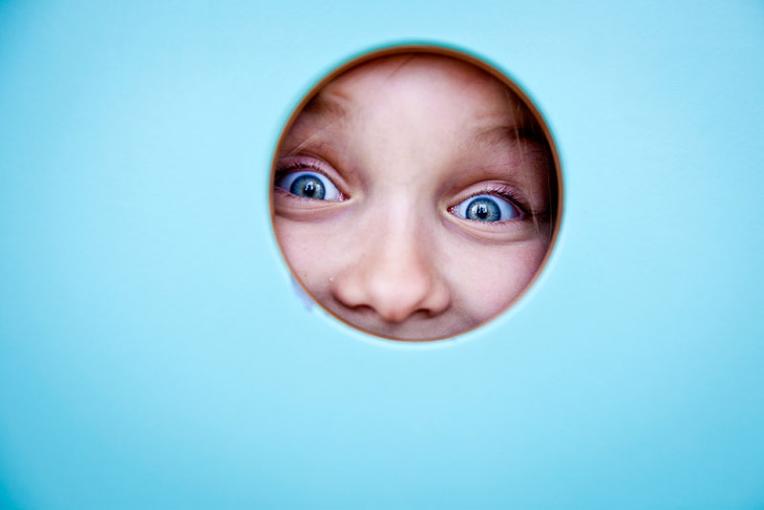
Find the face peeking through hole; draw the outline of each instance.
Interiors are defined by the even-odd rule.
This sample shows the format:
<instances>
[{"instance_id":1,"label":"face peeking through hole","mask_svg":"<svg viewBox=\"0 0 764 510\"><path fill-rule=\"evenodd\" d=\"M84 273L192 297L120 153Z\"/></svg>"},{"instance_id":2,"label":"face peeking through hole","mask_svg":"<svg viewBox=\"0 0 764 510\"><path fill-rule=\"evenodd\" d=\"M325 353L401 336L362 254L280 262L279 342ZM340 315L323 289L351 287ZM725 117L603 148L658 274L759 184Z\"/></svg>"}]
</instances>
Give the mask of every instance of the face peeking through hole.
<instances>
[{"instance_id":1,"label":"face peeking through hole","mask_svg":"<svg viewBox=\"0 0 764 510\"><path fill-rule=\"evenodd\" d=\"M351 325L380 336L403 340L428 340L452 336L476 327L506 309L527 287L543 261L552 237L557 205L557 175L547 136L530 110L510 87L488 72L459 59L430 53L408 53L378 58L351 68L321 87L299 113L283 137L276 156L273 183L274 226L278 241L298 281L328 311Z\"/></svg>"}]
</instances>

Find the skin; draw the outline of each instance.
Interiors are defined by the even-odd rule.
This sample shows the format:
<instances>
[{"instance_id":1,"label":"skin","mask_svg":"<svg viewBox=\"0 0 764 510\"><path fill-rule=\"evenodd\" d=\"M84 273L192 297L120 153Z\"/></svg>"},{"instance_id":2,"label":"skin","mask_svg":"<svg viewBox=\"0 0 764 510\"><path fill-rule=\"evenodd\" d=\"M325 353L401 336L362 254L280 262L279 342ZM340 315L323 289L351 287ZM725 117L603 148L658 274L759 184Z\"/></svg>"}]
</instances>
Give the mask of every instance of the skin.
<instances>
[{"instance_id":1,"label":"skin","mask_svg":"<svg viewBox=\"0 0 764 510\"><path fill-rule=\"evenodd\" d=\"M547 142L530 112L507 86L484 71L455 59L435 55L413 54L377 59L350 70L327 84L302 111L283 140L277 159L273 198L275 231L288 263L305 289L326 309L349 324L376 335L403 340L425 340L454 336L489 320L509 306L529 284L547 253L552 231L554 171ZM510 191L513 198L501 197L515 208L514 218L491 223L460 217L457 206L477 194L496 194ZM285 184L290 173L320 170L340 192L336 200L323 200L295 196Z\"/></svg>"}]
</instances>

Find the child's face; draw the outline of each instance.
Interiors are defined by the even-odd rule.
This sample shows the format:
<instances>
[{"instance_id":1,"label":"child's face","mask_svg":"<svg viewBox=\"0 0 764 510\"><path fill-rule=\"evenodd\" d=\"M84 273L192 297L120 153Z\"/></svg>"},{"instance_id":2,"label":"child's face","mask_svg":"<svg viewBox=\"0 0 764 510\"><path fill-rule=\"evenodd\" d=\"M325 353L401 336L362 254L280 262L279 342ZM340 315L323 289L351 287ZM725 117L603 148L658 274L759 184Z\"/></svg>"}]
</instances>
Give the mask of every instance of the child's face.
<instances>
[{"instance_id":1,"label":"child's face","mask_svg":"<svg viewBox=\"0 0 764 510\"><path fill-rule=\"evenodd\" d=\"M555 173L547 140L526 107L506 86L489 74L461 61L433 55L413 54L375 60L352 69L327 84L303 110L282 142L277 160L273 194L275 232L292 270L311 295L334 315L368 332L397 339L420 340L451 336L474 327L501 312L526 288L545 256L553 229Z\"/></svg>"}]
</instances>

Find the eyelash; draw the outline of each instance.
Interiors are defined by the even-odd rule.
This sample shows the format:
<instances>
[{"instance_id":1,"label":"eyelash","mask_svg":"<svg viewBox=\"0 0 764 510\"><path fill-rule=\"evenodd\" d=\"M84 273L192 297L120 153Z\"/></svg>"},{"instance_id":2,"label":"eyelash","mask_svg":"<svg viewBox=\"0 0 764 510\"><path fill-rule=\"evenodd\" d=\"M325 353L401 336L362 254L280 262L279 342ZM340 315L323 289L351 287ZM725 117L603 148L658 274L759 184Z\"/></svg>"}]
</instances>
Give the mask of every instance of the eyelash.
<instances>
[{"instance_id":1,"label":"eyelash","mask_svg":"<svg viewBox=\"0 0 764 510\"><path fill-rule=\"evenodd\" d=\"M337 183L335 179L329 176L327 172L321 167L321 165L312 160L300 160L284 163L277 167L274 176L274 184L287 175L300 170L308 170L320 174L332 183L336 188L339 193L340 197L339 201L347 200L348 196ZM287 195L294 196L289 193Z\"/></svg>"},{"instance_id":2,"label":"eyelash","mask_svg":"<svg viewBox=\"0 0 764 510\"><path fill-rule=\"evenodd\" d=\"M480 195L493 195L508 201L517 208L521 215L521 220L532 215L530 208L516 190L512 186L498 184L494 184L476 191L460 201L460 203ZM316 162L309 160L303 160L284 163L276 169L274 182L278 182L279 179L293 171L300 170L309 169L321 174L337 186L335 180L330 177ZM347 198L346 194L340 190L341 195L343 200ZM456 206L452 206L447 209L452 213Z\"/></svg>"},{"instance_id":3,"label":"eyelash","mask_svg":"<svg viewBox=\"0 0 764 510\"><path fill-rule=\"evenodd\" d=\"M320 166L311 161L293 161L279 166L275 174L275 182L286 174L299 169L309 169L322 174L323 175L334 182Z\"/></svg>"},{"instance_id":4,"label":"eyelash","mask_svg":"<svg viewBox=\"0 0 764 510\"><path fill-rule=\"evenodd\" d=\"M460 201L460 203L480 195L493 195L506 200L513 204L521 214L521 219L532 215L528 206L523 199L514 188L506 185L495 184L488 187L484 188L472 193ZM453 206L448 209L450 211L457 206Z\"/></svg>"}]
</instances>

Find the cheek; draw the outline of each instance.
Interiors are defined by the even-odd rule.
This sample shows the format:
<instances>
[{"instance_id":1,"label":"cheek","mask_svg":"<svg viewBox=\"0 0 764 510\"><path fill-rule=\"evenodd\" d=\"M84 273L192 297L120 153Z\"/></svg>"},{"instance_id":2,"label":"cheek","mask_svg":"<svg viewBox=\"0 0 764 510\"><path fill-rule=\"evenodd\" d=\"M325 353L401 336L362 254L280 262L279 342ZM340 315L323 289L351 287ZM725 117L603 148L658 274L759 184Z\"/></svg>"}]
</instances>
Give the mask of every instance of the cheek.
<instances>
[{"instance_id":1,"label":"cheek","mask_svg":"<svg viewBox=\"0 0 764 510\"><path fill-rule=\"evenodd\" d=\"M342 262L342 253L337 241L342 232L338 225L332 222L304 222L291 220L277 216L274 220L274 226L277 239L291 268L308 290L312 294L319 300L327 294L331 279L341 266Z\"/></svg>"},{"instance_id":2,"label":"cheek","mask_svg":"<svg viewBox=\"0 0 764 510\"><path fill-rule=\"evenodd\" d=\"M465 313L480 321L486 320L501 312L522 293L538 270L546 252L546 243L540 238L500 246L471 244L461 246L452 253L460 253L459 258L451 258L449 262L450 284L456 300Z\"/></svg>"}]
</instances>

